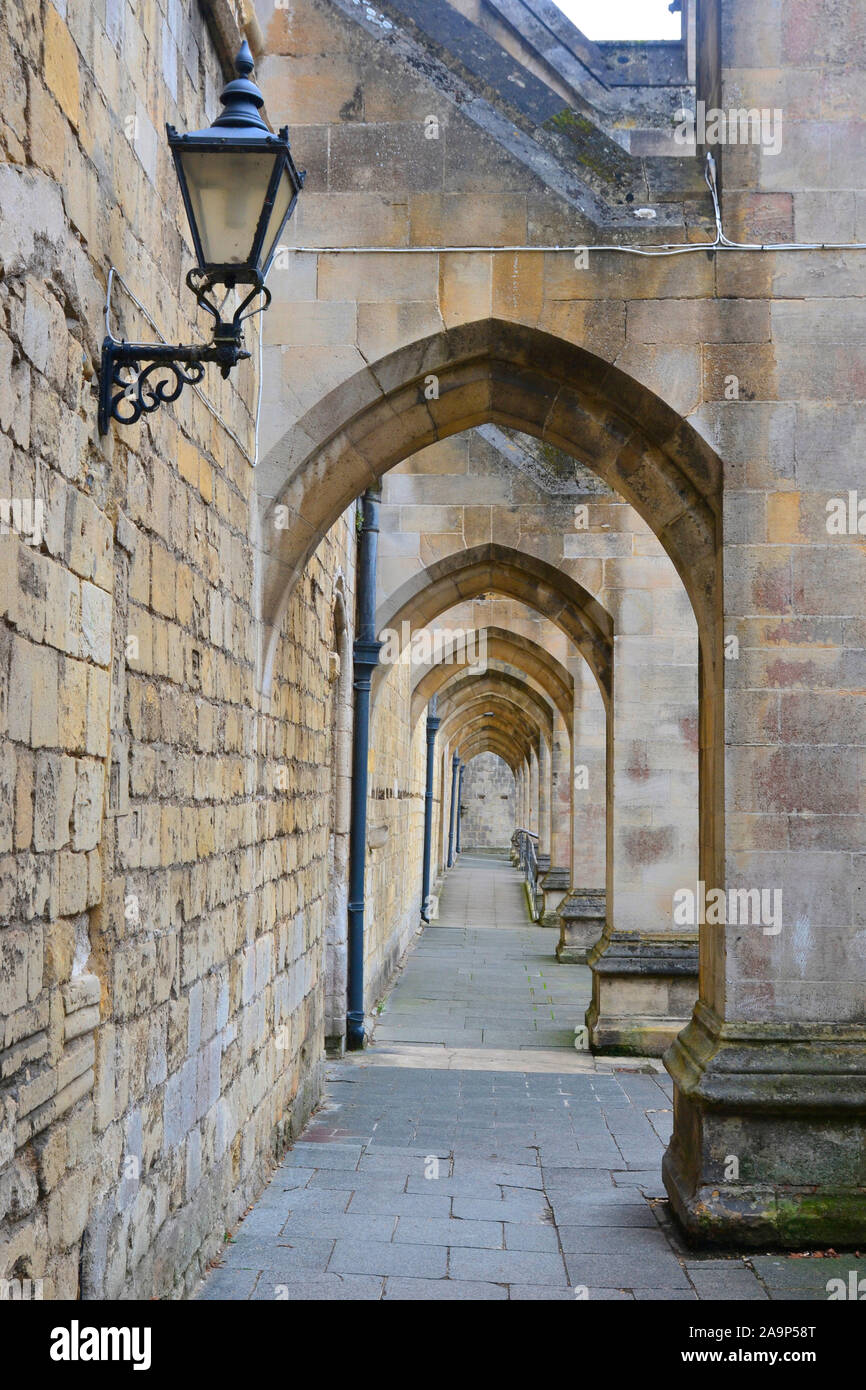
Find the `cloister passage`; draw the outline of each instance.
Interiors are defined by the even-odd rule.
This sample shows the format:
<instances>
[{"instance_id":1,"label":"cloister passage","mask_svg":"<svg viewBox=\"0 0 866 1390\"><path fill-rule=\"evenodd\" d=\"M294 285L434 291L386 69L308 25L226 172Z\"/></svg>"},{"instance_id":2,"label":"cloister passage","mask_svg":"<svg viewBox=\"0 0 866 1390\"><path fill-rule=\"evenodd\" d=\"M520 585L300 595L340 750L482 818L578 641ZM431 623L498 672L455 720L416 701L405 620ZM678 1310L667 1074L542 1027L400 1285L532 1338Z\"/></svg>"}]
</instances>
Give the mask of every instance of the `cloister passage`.
<instances>
[{"instance_id":1,"label":"cloister passage","mask_svg":"<svg viewBox=\"0 0 866 1390\"><path fill-rule=\"evenodd\" d=\"M552 0L98 0L11 0L0 5L0 1206L0 1293L95 1300L184 1298L285 1155L318 1229L287 1228L305 1268L391 1298L390 1276L436 1294L456 1279L497 1298L522 1289L695 1292L698 1283L658 1225L668 1215L700 1250L866 1250L866 596L862 448L866 432L864 0L680 0L682 43L588 42ZM617 1269L615 1205L653 1249ZM271 190L243 174L240 146L260 173L273 156ZM428 1261L392 1254L408 1242L441 1251ZM343 1201L325 1158L357 1180ZM415 1170L425 1157L442 1159L438 1181ZM196 185L194 150L217 172Z\"/></svg>"},{"instance_id":2,"label":"cloister passage","mask_svg":"<svg viewBox=\"0 0 866 1390\"><path fill-rule=\"evenodd\" d=\"M521 877L503 855L465 854L445 880L437 919L420 937L384 1006L368 1049L330 1067L325 1102L277 1172L263 1196L225 1245L221 1265L208 1275L197 1296L217 1300L560 1300L725 1299L738 1301L825 1295L825 1283L844 1262L833 1258L785 1261L771 1256L702 1256L682 1244L668 1212L658 1166L672 1126L672 1087L660 1063L597 1059L575 1050L573 1020L582 1015L590 994L586 967L560 968L549 958L548 933L528 921Z\"/></svg>"},{"instance_id":3,"label":"cloister passage","mask_svg":"<svg viewBox=\"0 0 866 1390\"><path fill-rule=\"evenodd\" d=\"M346 897L330 910L328 1018L338 1018L345 978L345 1042L362 1047L365 1027L436 897L435 879L460 861L462 787L467 762L494 753L513 773L516 823L532 906L543 927L559 925L559 964L590 966L593 994L581 1021L596 1056L667 1057L675 1083L675 1125L664 1161L666 1188L683 1228L703 1241L801 1244L857 1231L862 1198L852 1130L838 1147L830 1092L813 1077L843 1066L829 1032L815 1051L792 937L774 944L763 924L703 914L699 894L751 893L752 871L775 871L781 861L750 858L739 809L752 794L725 784L727 742L742 737L725 726L728 643L724 623L722 461L690 423L640 383L594 354L523 324L489 319L452 328L394 351L333 389L275 444L259 470L260 520L257 586L260 619L258 676L266 711L278 714L296 701L282 627L287 606L300 585L323 626L328 602L312 562L350 530L355 547L351 801ZM627 506L628 564L613 551L594 580L592 547L580 534L561 544L555 499L522 532L514 517L552 458L559 479L564 456L582 498L589 472L608 494L600 506ZM459 663L446 679L402 666L417 636L464 618L469 633L495 635L496 656ZM509 454L515 432L537 442L536 463L509 492L489 458L461 479L448 472L449 451L465 436ZM333 614L333 783L345 785L348 640ZM590 762L577 760L578 736L603 768L603 796L578 828L578 792L593 784ZM663 623L653 581L636 580L665 565L683 591L665 590ZM727 1179L727 1156L748 1149L740 1178ZM756 793L775 798L773 767L757 776ZM347 826L331 823L332 862ZM691 916L673 912L683 891L693 897ZM594 689L603 711L595 725L586 692ZM597 518L593 535L602 557L606 523ZM815 1193L828 1184L836 1196L829 1206ZM602 852L586 851L601 826ZM503 617L503 604L527 610ZM817 1144L803 1144L804 1123Z\"/></svg>"}]
</instances>

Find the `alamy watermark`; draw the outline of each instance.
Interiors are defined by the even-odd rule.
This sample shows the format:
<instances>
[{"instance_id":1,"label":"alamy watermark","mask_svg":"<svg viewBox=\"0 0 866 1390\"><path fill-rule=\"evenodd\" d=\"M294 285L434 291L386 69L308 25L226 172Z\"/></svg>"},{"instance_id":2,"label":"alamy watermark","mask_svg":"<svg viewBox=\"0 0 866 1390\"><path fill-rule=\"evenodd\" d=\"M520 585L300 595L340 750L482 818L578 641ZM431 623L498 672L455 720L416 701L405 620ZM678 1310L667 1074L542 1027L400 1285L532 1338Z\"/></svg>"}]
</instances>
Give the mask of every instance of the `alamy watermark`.
<instances>
[{"instance_id":1,"label":"alamy watermark","mask_svg":"<svg viewBox=\"0 0 866 1390\"><path fill-rule=\"evenodd\" d=\"M859 1270L848 1270L848 1278L847 1282L841 1278L832 1278L827 1281L825 1286L829 1301L849 1300L854 1301L866 1301L866 1278L859 1278Z\"/></svg>"},{"instance_id":2,"label":"alamy watermark","mask_svg":"<svg viewBox=\"0 0 866 1390\"><path fill-rule=\"evenodd\" d=\"M826 504L826 530L829 535L866 535L866 496L861 500L857 490L848 490L846 498L838 497L829 499Z\"/></svg>"},{"instance_id":3,"label":"alamy watermark","mask_svg":"<svg viewBox=\"0 0 866 1390\"><path fill-rule=\"evenodd\" d=\"M49 1356L52 1361L90 1361L131 1362L134 1371L147 1370L151 1367L151 1327L81 1326L78 1320L73 1319L68 1327L59 1326L52 1329Z\"/></svg>"},{"instance_id":4,"label":"alamy watermark","mask_svg":"<svg viewBox=\"0 0 866 1390\"><path fill-rule=\"evenodd\" d=\"M707 106L703 100L698 100L695 112L684 109L677 113L678 123L673 136L677 143L707 146L732 145L758 145L770 156L781 153L783 114L781 108L730 108L726 110Z\"/></svg>"},{"instance_id":5,"label":"alamy watermark","mask_svg":"<svg viewBox=\"0 0 866 1390\"><path fill-rule=\"evenodd\" d=\"M753 888L707 889L704 881L699 881L694 888L680 888L673 893L673 920L675 925L687 926L710 925L748 925L761 926L764 935L777 936L782 928L782 889Z\"/></svg>"},{"instance_id":6,"label":"alamy watermark","mask_svg":"<svg viewBox=\"0 0 866 1390\"><path fill-rule=\"evenodd\" d=\"M470 674L483 674L487 668L487 633L485 629L439 628L435 629L421 628L413 632L409 620L402 620L400 631L387 627L378 634L382 645L379 658L382 665L467 665Z\"/></svg>"},{"instance_id":7,"label":"alamy watermark","mask_svg":"<svg viewBox=\"0 0 866 1390\"><path fill-rule=\"evenodd\" d=\"M15 534L27 544L33 546L40 546L44 535L44 503L41 499L0 497L0 535Z\"/></svg>"},{"instance_id":8,"label":"alamy watermark","mask_svg":"<svg viewBox=\"0 0 866 1390\"><path fill-rule=\"evenodd\" d=\"M15 1301L42 1301L44 1297L44 1282L41 1278L37 1279L25 1278L2 1278L0 1282L0 1302Z\"/></svg>"}]
</instances>

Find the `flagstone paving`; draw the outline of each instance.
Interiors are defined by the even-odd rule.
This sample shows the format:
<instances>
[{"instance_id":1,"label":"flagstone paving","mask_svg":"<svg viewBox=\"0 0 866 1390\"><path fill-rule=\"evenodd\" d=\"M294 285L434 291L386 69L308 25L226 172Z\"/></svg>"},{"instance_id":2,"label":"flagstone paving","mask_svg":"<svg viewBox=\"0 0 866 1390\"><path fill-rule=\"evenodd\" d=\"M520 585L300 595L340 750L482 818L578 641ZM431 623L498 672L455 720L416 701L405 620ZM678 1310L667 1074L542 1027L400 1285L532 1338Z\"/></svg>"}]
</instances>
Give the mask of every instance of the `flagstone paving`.
<instances>
[{"instance_id":1,"label":"flagstone paving","mask_svg":"<svg viewBox=\"0 0 866 1390\"><path fill-rule=\"evenodd\" d=\"M216 1300L696 1300L826 1299L829 1279L866 1278L866 1259L706 1254L688 1250L672 1223L660 1176L661 1158L672 1127L671 1082L656 1060L595 1058L574 1045L591 992L588 969L554 962L555 932L529 923L520 876L504 858L465 854L446 879L436 919L418 939L377 1022L371 1047L329 1066L326 1098L250 1213L226 1243L223 1263L208 1274L197 1297Z\"/></svg>"}]
</instances>

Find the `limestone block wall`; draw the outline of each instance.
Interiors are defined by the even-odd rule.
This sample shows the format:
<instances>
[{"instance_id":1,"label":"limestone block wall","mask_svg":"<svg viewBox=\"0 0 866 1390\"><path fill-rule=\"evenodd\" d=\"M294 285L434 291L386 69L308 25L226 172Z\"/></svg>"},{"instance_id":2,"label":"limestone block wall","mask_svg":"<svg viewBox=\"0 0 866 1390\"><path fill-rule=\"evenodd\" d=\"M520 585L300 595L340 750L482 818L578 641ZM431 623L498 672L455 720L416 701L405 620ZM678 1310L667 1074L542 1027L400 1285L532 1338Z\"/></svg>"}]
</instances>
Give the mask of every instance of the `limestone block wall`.
<instances>
[{"instance_id":1,"label":"limestone block wall","mask_svg":"<svg viewBox=\"0 0 866 1390\"><path fill-rule=\"evenodd\" d=\"M333 755L328 662L330 651L330 575L346 557L346 526L341 524L331 546L312 564L287 613L268 710L255 713L250 652L239 670L239 631L221 634L225 648L210 651L215 667L224 665L225 693L208 673L200 697L175 693L169 670L128 670L131 778L128 814L117 818L104 906L98 914L93 946L112 985L111 1012L99 1033L96 1126L98 1158L82 1262L83 1292L96 1296L192 1281L262 1185L271 1160L304 1121L317 1097L324 1040L323 958L332 803L330 778L322 776ZM171 721L176 703L191 715L177 730ZM126 633L136 632L140 616L132 609ZM250 613L241 607L236 622L250 628ZM131 1167L140 1175L131 1185L124 1176Z\"/></svg>"},{"instance_id":2,"label":"limestone block wall","mask_svg":"<svg viewBox=\"0 0 866 1390\"><path fill-rule=\"evenodd\" d=\"M411 663L397 663L390 667L379 694L371 724L368 818L367 909L365 925L365 989L368 1008L380 1000L397 964L420 926L426 762L425 719L412 728L409 716L412 674Z\"/></svg>"},{"instance_id":3,"label":"limestone block wall","mask_svg":"<svg viewBox=\"0 0 866 1390\"><path fill-rule=\"evenodd\" d=\"M467 764L464 776L462 800L461 849L509 849L516 822L514 775L502 758L492 753L485 753L473 758Z\"/></svg>"},{"instance_id":4,"label":"limestone block wall","mask_svg":"<svg viewBox=\"0 0 866 1390\"><path fill-rule=\"evenodd\" d=\"M737 374L740 398L730 401L716 388L701 412L702 429L726 459L725 540L726 633L737 656L725 662L727 721L727 882L735 887L759 887L782 895L781 931L725 932L729 1009L759 1033L769 1019L785 1017L803 1028L816 1018L836 1021L836 1028L864 1026L864 791L857 773L866 736L863 690L864 566L862 520L850 520L849 501L862 505L866 331L862 320L863 251L805 252L796 255L732 256L722 269L718 290L739 306L750 299L760 310L752 345L704 349L711 371ZM855 0L804 7L778 0L756 9L740 0L722 7L722 104L782 110L782 149L774 156L740 144L724 148L721 163L735 235L744 240L795 237L807 241L866 241L863 9ZM833 529L829 518L841 505L845 519Z\"/></svg>"},{"instance_id":5,"label":"limestone block wall","mask_svg":"<svg viewBox=\"0 0 866 1390\"><path fill-rule=\"evenodd\" d=\"M0 552L0 1277L40 1278L47 1297L175 1296L186 1292L264 1182L268 1165L316 1101L323 1040L322 960L331 800L331 614L333 578L340 569L351 578L353 547L346 522L338 521L283 615L269 699L258 692L254 550L253 417L257 391L256 352L226 383L209 371L203 399L192 391L136 426L97 435L94 391L108 270L114 265L170 340L196 336L183 276L193 260L162 123L195 129L214 119L226 59L241 43L240 6L219 5L223 52L204 23L209 6L11 2L0 21L0 67L4 97L0 175L0 496L7 501ZM156 333L115 282L114 331L148 339Z\"/></svg>"}]
</instances>

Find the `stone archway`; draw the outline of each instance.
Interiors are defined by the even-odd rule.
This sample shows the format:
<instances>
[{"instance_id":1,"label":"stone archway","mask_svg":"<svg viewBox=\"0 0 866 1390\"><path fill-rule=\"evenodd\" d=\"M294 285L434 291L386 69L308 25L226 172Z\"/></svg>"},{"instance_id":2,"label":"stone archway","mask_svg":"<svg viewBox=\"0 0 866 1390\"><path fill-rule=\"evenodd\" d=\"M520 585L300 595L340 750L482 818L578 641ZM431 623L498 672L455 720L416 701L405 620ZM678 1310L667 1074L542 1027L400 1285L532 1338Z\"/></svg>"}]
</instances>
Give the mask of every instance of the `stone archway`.
<instances>
[{"instance_id":1,"label":"stone archway","mask_svg":"<svg viewBox=\"0 0 866 1390\"><path fill-rule=\"evenodd\" d=\"M700 657L700 875L705 882L724 881L724 734L722 676L721 462L713 450L683 418L650 390L591 352L525 324L486 319L448 329L402 348L357 373L309 410L270 451L257 470L260 511L258 581L261 634L260 669L263 691L270 689L275 635L288 598L307 561L339 514L394 465L435 441L486 422L508 425L547 441L584 462L636 509L657 536L682 579L697 619ZM708 930L701 936L705 994L716 1013L724 1008L724 934Z\"/></svg>"},{"instance_id":2,"label":"stone archway","mask_svg":"<svg viewBox=\"0 0 866 1390\"><path fill-rule=\"evenodd\" d=\"M720 522L721 464L716 454L687 422L648 389L601 358L573 344L524 325L491 319L453 328L400 349L349 379L300 419L259 465L257 480L262 512L261 612L265 625L273 625L306 561L341 511L396 463L434 442L482 423L494 421L540 437L583 461L628 501L649 524L671 558L690 596L704 640L709 636L720 600L717 550Z\"/></svg>"},{"instance_id":3,"label":"stone archway","mask_svg":"<svg viewBox=\"0 0 866 1390\"><path fill-rule=\"evenodd\" d=\"M460 740L470 738L474 732L482 732L482 725L498 732L506 739L513 739L520 748L528 751L537 746L541 733L537 726L514 706L491 695L483 699L475 700L452 711L447 721L443 721L444 736L453 742L459 752ZM491 706L490 714L481 708L483 702Z\"/></svg>"},{"instance_id":4,"label":"stone archway","mask_svg":"<svg viewBox=\"0 0 866 1390\"><path fill-rule=\"evenodd\" d=\"M722 551L722 462L686 420L648 389L600 357L530 326L485 318L438 333L400 349L355 374L320 401L272 449L258 471L260 505L257 583L261 625L259 670L263 693L269 690L276 632L289 596L308 559L344 508L399 462L440 439L484 423L499 423L548 441L592 469L638 512L656 536L681 578L697 622L699 662L699 878L706 883L725 883L723 580ZM700 932L701 1003L712 1035L725 1017L727 952L724 927L706 926ZM702 1184L706 1165L697 1143L687 1137L685 1113L678 1126L678 1171L671 1181L680 1193ZM706 1103L695 1078L680 1066L678 1074L694 1125L701 1126ZM692 1176L682 1178L685 1148Z\"/></svg>"},{"instance_id":5,"label":"stone archway","mask_svg":"<svg viewBox=\"0 0 866 1390\"><path fill-rule=\"evenodd\" d=\"M386 599L377 612L377 632L393 632L402 652L412 634L455 605L490 590L521 602L550 620L563 631L586 660L608 704L612 679L613 625L610 615L587 590L556 567L514 548L490 544L456 552L418 572ZM374 687L384 679L384 668L379 668L374 678Z\"/></svg>"},{"instance_id":6,"label":"stone archway","mask_svg":"<svg viewBox=\"0 0 866 1390\"><path fill-rule=\"evenodd\" d=\"M424 631L447 610L490 591L513 599L547 620L569 640L591 671L608 723L612 714L611 693L613 677L613 622L607 610L585 589L562 570L537 557L504 545L489 544L458 550L413 575L381 602L377 615L377 634L388 634L392 663L409 653L415 634ZM549 861L543 879L544 902L543 921L546 926L560 928L559 909L572 887L575 811L572 789L574 756L572 707L565 713L554 703L552 736L550 740ZM381 666L373 675L374 702L387 682L387 669ZM598 921L592 920L593 940L598 933ZM612 774L612 767L605 770L606 782ZM603 857L600 870L603 878L605 870Z\"/></svg>"},{"instance_id":7,"label":"stone archway","mask_svg":"<svg viewBox=\"0 0 866 1390\"><path fill-rule=\"evenodd\" d=\"M577 713L575 706L575 676L555 655L523 632L514 632L493 625L479 629L480 642L473 644L473 649L485 651L485 675L517 679L521 689L548 702L547 709L555 708L573 745ZM414 685L410 715L410 729L416 726L429 700L434 696L446 698L451 691L464 688L471 662L446 662L444 649L437 663L423 668ZM572 806L572 875L576 880L589 863L589 878L593 877L592 856L599 858L598 883L604 883L604 827L593 823L594 810L591 797L579 808ZM538 854L540 871L545 874L551 864L551 748L549 740L538 744ZM603 719L603 701L595 683L589 675L586 689L581 676L581 701L588 699L591 709L598 707ZM584 722L587 713L580 705L579 722ZM466 762L465 750L462 744L458 751ZM516 812L516 780L512 792ZM584 667L583 659L575 654L574 660ZM573 645L559 632L568 649ZM558 631L550 622L545 627ZM576 955L567 955L564 959L576 959Z\"/></svg>"},{"instance_id":8,"label":"stone archway","mask_svg":"<svg viewBox=\"0 0 866 1390\"><path fill-rule=\"evenodd\" d=\"M515 718L523 718L533 723L535 729L549 739L552 735L553 723L552 711L545 698L539 695L517 677L503 671L489 670L482 676L463 676L458 678L440 693L439 712L443 719L443 730L447 727L448 717L451 711L464 711L485 698L488 693L492 700L515 711Z\"/></svg>"},{"instance_id":9,"label":"stone archway","mask_svg":"<svg viewBox=\"0 0 866 1390\"><path fill-rule=\"evenodd\" d=\"M556 705L568 726L573 718L574 679L566 667L538 644L523 635L518 639L503 629L489 626L481 631L488 661L501 662L521 670ZM437 693L467 667L468 662L447 665L441 661L423 670L416 680L413 690L410 720L414 727L431 697Z\"/></svg>"}]
</instances>

